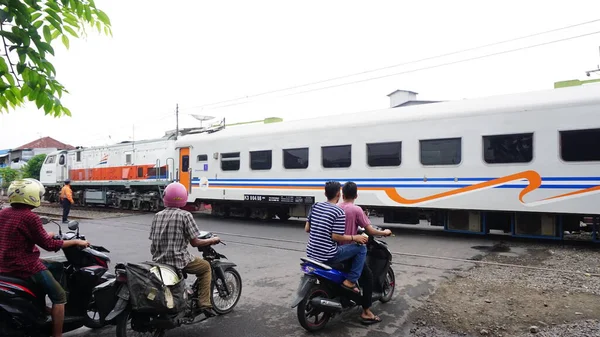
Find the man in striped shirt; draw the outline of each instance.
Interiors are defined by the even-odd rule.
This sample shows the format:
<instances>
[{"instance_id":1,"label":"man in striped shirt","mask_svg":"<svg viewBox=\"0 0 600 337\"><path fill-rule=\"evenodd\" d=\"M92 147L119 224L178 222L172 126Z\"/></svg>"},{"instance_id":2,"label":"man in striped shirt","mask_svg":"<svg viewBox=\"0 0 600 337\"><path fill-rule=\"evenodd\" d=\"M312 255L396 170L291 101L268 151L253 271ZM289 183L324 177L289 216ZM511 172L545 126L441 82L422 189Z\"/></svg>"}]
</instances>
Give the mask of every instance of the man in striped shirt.
<instances>
[{"instance_id":1,"label":"man in striped shirt","mask_svg":"<svg viewBox=\"0 0 600 337\"><path fill-rule=\"evenodd\" d=\"M309 234L309 238L307 246L307 256L312 259L325 263L338 263L347 260L352 259L352 266L347 279L343 282L341 286L358 294L360 293L356 283L362 271L366 257L366 243L369 238L359 235L345 235L345 213L340 207L336 205L340 198L341 191L341 185L339 182L331 181L326 183L325 188L325 194L327 198L327 202L317 202L312 208L307 220L305 229ZM345 241L353 241L357 244L340 245L337 243Z\"/></svg>"}]
</instances>

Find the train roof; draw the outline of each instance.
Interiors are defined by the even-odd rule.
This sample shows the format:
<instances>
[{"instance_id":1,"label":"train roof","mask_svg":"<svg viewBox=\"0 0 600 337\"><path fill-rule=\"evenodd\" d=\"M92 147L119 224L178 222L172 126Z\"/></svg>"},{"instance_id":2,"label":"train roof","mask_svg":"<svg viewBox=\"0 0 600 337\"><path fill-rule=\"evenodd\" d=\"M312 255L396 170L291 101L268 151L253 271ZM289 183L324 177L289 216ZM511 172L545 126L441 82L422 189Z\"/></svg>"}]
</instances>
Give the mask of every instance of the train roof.
<instances>
[{"instance_id":1,"label":"train roof","mask_svg":"<svg viewBox=\"0 0 600 337\"><path fill-rule=\"evenodd\" d=\"M262 124L228 127L213 133L203 133L180 136L175 146L186 146L197 141L209 141L227 138L241 138L258 134L277 134L327 128L333 125L337 127L358 127L389 122L397 122L421 120L432 120L445 118L464 117L509 112L517 112L535 109L554 108L594 103L600 103L600 83L581 86L487 97L434 103L351 113L340 114L268 124Z\"/></svg>"}]
</instances>

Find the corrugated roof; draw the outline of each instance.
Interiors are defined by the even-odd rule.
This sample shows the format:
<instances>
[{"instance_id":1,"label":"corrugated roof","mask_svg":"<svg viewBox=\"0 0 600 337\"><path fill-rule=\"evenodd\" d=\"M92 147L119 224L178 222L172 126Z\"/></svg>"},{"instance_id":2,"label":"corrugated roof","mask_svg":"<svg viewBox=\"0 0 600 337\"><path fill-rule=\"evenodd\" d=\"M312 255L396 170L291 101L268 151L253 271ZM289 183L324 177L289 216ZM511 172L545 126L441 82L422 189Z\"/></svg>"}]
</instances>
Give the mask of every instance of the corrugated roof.
<instances>
[{"instance_id":1,"label":"corrugated roof","mask_svg":"<svg viewBox=\"0 0 600 337\"><path fill-rule=\"evenodd\" d=\"M56 148L62 150L71 150L75 149L75 147L58 141L50 137L45 137L39 139L23 145L13 150L19 150L39 148Z\"/></svg>"}]
</instances>

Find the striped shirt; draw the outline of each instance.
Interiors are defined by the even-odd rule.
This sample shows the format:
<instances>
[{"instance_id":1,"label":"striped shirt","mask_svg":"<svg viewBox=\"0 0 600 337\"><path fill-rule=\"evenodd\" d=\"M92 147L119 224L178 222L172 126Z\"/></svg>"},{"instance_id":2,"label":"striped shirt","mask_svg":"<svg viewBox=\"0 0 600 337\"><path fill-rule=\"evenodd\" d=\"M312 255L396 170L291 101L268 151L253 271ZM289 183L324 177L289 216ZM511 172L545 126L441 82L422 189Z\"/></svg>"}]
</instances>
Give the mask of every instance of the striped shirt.
<instances>
[{"instance_id":1,"label":"striped shirt","mask_svg":"<svg viewBox=\"0 0 600 337\"><path fill-rule=\"evenodd\" d=\"M332 238L332 233L344 235L345 231L345 213L339 206L326 202L320 202L314 204L308 217L308 221L310 225L309 238L306 251L308 257L321 262L324 262L334 257L338 250L338 244Z\"/></svg>"}]
</instances>

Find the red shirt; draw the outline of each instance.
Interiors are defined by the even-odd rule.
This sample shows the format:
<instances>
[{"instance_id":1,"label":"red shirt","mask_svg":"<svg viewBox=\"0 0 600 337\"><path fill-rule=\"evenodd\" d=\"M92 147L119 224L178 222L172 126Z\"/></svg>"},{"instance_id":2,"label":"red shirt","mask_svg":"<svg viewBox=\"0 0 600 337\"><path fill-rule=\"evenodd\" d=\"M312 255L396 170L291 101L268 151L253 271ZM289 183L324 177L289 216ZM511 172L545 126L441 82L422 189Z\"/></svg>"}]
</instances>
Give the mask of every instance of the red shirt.
<instances>
[{"instance_id":1,"label":"red shirt","mask_svg":"<svg viewBox=\"0 0 600 337\"><path fill-rule=\"evenodd\" d=\"M342 202L337 205L344 210L346 222L345 227L345 235L357 235L358 229L359 226L366 229L370 225L370 221L360 206L358 206L351 202ZM352 243L352 241L347 241L338 243L340 245Z\"/></svg>"},{"instance_id":2,"label":"red shirt","mask_svg":"<svg viewBox=\"0 0 600 337\"><path fill-rule=\"evenodd\" d=\"M41 220L38 215L28 209L18 209L9 207L4 209L0 210L0 273L10 274L12 276L26 279L35 274L46 269L39 259L40 252L36 245L38 245L48 251L57 251L61 249L63 244L63 240L54 240L43 227Z\"/></svg>"}]
</instances>

